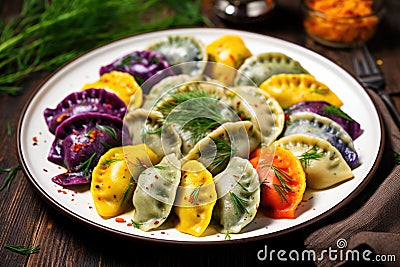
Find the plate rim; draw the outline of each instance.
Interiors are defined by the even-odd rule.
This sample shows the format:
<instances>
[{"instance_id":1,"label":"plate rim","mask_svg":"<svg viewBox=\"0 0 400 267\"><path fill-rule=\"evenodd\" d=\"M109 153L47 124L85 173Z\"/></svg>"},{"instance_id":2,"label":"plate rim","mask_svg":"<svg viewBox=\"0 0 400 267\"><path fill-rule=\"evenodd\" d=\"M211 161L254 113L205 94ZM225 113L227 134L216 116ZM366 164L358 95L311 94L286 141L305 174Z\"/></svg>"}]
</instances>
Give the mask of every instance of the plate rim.
<instances>
[{"instance_id":1,"label":"plate rim","mask_svg":"<svg viewBox=\"0 0 400 267\"><path fill-rule=\"evenodd\" d=\"M158 30L129 36L114 40L94 48L67 62L52 72L39 84L33 90L23 107L18 120L15 142L17 153L17 158L25 177L35 189L42 199L53 208L65 216L92 229L125 238L124 239L142 241L148 243L170 244L181 245L217 245L246 243L269 239L275 237L289 234L317 223L320 221L329 217L340 210L353 199L360 194L370 181L374 175L380 163L383 156L385 141L385 129L380 111L376 102L362 84L357 80L355 76L339 65L334 62L330 59L312 49L304 47L298 44L276 37L259 33L234 29L203 27L184 27L182 28ZM168 33L182 30L225 31L231 33L235 33L270 38L301 49L310 51L319 56L332 63L354 79L365 91L375 108L379 121L381 138L380 139L379 150L374 162L369 171L360 184L352 191L344 199L328 210L306 221L291 227L278 231L257 236L247 237L240 239L212 241L190 241L161 239L143 236L127 233L101 225L91 221L76 213L66 208L54 199L39 185L30 171L26 163L22 154L22 145L21 138L22 124L26 116L31 102L39 92L43 86L61 70L67 66L98 49L108 45L138 36L143 38L147 35Z\"/></svg>"}]
</instances>

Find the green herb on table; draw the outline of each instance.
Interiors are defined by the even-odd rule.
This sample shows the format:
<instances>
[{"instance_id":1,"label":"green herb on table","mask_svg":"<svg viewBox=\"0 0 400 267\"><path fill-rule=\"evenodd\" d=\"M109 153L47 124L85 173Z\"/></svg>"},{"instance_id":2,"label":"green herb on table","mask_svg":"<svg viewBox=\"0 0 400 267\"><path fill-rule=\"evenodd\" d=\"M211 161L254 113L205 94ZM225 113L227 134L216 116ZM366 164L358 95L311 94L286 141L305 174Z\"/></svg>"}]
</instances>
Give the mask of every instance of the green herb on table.
<instances>
[{"instance_id":1,"label":"green herb on table","mask_svg":"<svg viewBox=\"0 0 400 267\"><path fill-rule=\"evenodd\" d=\"M394 157L395 155L395 163L396 165L400 165L400 153L395 153Z\"/></svg>"},{"instance_id":2,"label":"green herb on table","mask_svg":"<svg viewBox=\"0 0 400 267\"><path fill-rule=\"evenodd\" d=\"M0 93L14 94L22 89L16 84L29 74L39 71L53 71L67 62L88 51L117 39L136 34L175 27L201 25L203 20L200 10L201 1L197 0L180 1L176 0L121 0L117 1L111 0L72 0L68 1L60 0L24 0L20 17L6 20L0 18Z\"/></svg>"},{"instance_id":3,"label":"green herb on table","mask_svg":"<svg viewBox=\"0 0 400 267\"><path fill-rule=\"evenodd\" d=\"M12 127L10 122L8 122L7 125L7 135L10 136L12 135Z\"/></svg>"},{"instance_id":4,"label":"green herb on table","mask_svg":"<svg viewBox=\"0 0 400 267\"><path fill-rule=\"evenodd\" d=\"M15 177L18 171L19 169L20 171L20 167L18 164L17 166L10 168L0 168L0 173L7 172L8 172L8 174L6 178L0 188L0 192L6 188L8 190L11 184L11 183Z\"/></svg>"},{"instance_id":5,"label":"green herb on table","mask_svg":"<svg viewBox=\"0 0 400 267\"><path fill-rule=\"evenodd\" d=\"M32 253L37 253L39 250L39 245L31 247L26 247L15 245L7 244L3 247L17 253L25 255L34 254Z\"/></svg>"}]
</instances>

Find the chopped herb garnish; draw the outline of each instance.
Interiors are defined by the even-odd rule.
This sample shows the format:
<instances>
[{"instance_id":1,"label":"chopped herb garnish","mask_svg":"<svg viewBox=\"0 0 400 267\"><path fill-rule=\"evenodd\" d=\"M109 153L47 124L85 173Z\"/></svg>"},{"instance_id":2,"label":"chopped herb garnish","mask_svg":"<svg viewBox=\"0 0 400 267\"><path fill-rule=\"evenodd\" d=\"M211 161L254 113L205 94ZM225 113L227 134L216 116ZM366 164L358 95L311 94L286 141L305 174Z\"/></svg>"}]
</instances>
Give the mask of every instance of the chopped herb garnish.
<instances>
[{"instance_id":1,"label":"chopped herb garnish","mask_svg":"<svg viewBox=\"0 0 400 267\"><path fill-rule=\"evenodd\" d=\"M213 160L209 166L209 169L212 171L223 164L224 163L234 154L235 150L235 149L231 147L231 145L227 142L225 140L216 138L217 139L213 139L214 145L215 143L216 150L215 157L213 153L212 156L214 156Z\"/></svg>"},{"instance_id":2,"label":"chopped herb garnish","mask_svg":"<svg viewBox=\"0 0 400 267\"><path fill-rule=\"evenodd\" d=\"M305 168L306 168L310 165L310 161L313 160L318 160L323 157L323 152L318 152L318 150L316 146L315 145L307 151L303 153L303 154L299 156L299 160L303 163Z\"/></svg>"},{"instance_id":3,"label":"chopped herb garnish","mask_svg":"<svg viewBox=\"0 0 400 267\"><path fill-rule=\"evenodd\" d=\"M195 204L197 203L198 198L200 190L203 184L202 184L198 186L191 192L189 200L190 203Z\"/></svg>"},{"instance_id":4,"label":"chopped herb garnish","mask_svg":"<svg viewBox=\"0 0 400 267\"><path fill-rule=\"evenodd\" d=\"M104 142L101 142L101 145L107 150L111 149L112 147L112 146Z\"/></svg>"},{"instance_id":5,"label":"chopped herb garnish","mask_svg":"<svg viewBox=\"0 0 400 267\"><path fill-rule=\"evenodd\" d=\"M130 182L128 185L125 191L124 192L123 197L121 202L121 206L122 206L127 198L128 195L132 188L135 183L135 181L132 176Z\"/></svg>"},{"instance_id":6,"label":"chopped herb garnish","mask_svg":"<svg viewBox=\"0 0 400 267\"><path fill-rule=\"evenodd\" d=\"M248 202L247 200L243 199L238 196L233 192L230 192L230 195L233 202L235 208L238 214L245 214L243 213L249 214L248 210L246 208L246 202Z\"/></svg>"},{"instance_id":7,"label":"chopped herb garnish","mask_svg":"<svg viewBox=\"0 0 400 267\"><path fill-rule=\"evenodd\" d=\"M131 220L132 226L137 229L140 229L140 227L143 223L136 222L133 220Z\"/></svg>"},{"instance_id":8,"label":"chopped herb garnish","mask_svg":"<svg viewBox=\"0 0 400 267\"><path fill-rule=\"evenodd\" d=\"M317 88L313 90L312 89L312 93L320 94L321 95L325 95L329 93L329 89L327 88Z\"/></svg>"},{"instance_id":9,"label":"chopped herb garnish","mask_svg":"<svg viewBox=\"0 0 400 267\"><path fill-rule=\"evenodd\" d=\"M230 232L228 230L225 234L225 235L224 239L227 240L231 240Z\"/></svg>"},{"instance_id":10,"label":"chopped herb garnish","mask_svg":"<svg viewBox=\"0 0 400 267\"><path fill-rule=\"evenodd\" d=\"M285 188L287 187L285 187L280 184L273 184L274 187L277 192L278 192L279 196L281 202L283 202L284 199L285 201L288 205L290 204L286 196L286 193L288 193L287 189Z\"/></svg>"},{"instance_id":11,"label":"chopped herb garnish","mask_svg":"<svg viewBox=\"0 0 400 267\"><path fill-rule=\"evenodd\" d=\"M93 160L96 155L96 152L94 152L89 158L80 165L77 171L82 171L82 172L84 176L88 176L90 171L90 169L92 165Z\"/></svg>"},{"instance_id":12,"label":"chopped herb garnish","mask_svg":"<svg viewBox=\"0 0 400 267\"><path fill-rule=\"evenodd\" d=\"M292 178L285 172L280 168L273 165L266 165L266 166L271 168L273 171L280 184L274 184L273 186L278 193L281 201L282 203L284 199L289 205L289 203L286 197L286 194L293 191L293 190L287 183L287 182L292 180Z\"/></svg>"},{"instance_id":13,"label":"chopped herb garnish","mask_svg":"<svg viewBox=\"0 0 400 267\"><path fill-rule=\"evenodd\" d=\"M236 183L243 189L241 190L245 190L243 191L248 192L250 191L243 185L239 182Z\"/></svg>"},{"instance_id":14,"label":"chopped herb garnish","mask_svg":"<svg viewBox=\"0 0 400 267\"><path fill-rule=\"evenodd\" d=\"M96 128L101 131L105 132L105 133L113 138L113 139L118 140L117 134L114 128L113 128L109 126L97 125Z\"/></svg>"},{"instance_id":15,"label":"chopped herb garnish","mask_svg":"<svg viewBox=\"0 0 400 267\"><path fill-rule=\"evenodd\" d=\"M1 187L0 188L0 192L6 188L9 189L10 186L18 171L19 169L20 171L20 167L18 164L17 166L10 168L0 168L0 172L8 172L8 174Z\"/></svg>"},{"instance_id":16,"label":"chopped herb garnish","mask_svg":"<svg viewBox=\"0 0 400 267\"><path fill-rule=\"evenodd\" d=\"M37 246L30 247L26 247L15 245L7 244L3 247L10 250L14 252L16 252L20 254L27 255L35 253L37 253L39 249L39 245Z\"/></svg>"},{"instance_id":17,"label":"chopped herb garnish","mask_svg":"<svg viewBox=\"0 0 400 267\"><path fill-rule=\"evenodd\" d=\"M100 163L103 165L109 165L116 162L122 161L122 159L107 159L109 160L105 160Z\"/></svg>"},{"instance_id":18,"label":"chopped herb garnish","mask_svg":"<svg viewBox=\"0 0 400 267\"><path fill-rule=\"evenodd\" d=\"M153 167L160 170L164 170L168 167L164 166L158 165L154 165Z\"/></svg>"},{"instance_id":19,"label":"chopped herb garnish","mask_svg":"<svg viewBox=\"0 0 400 267\"><path fill-rule=\"evenodd\" d=\"M329 115L334 115L344 119L350 122L354 120L348 115L340 109L340 107L328 105L325 105L322 110L324 114Z\"/></svg>"},{"instance_id":20,"label":"chopped herb garnish","mask_svg":"<svg viewBox=\"0 0 400 267\"><path fill-rule=\"evenodd\" d=\"M187 91L181 91L172 93L163 98L156 107L167 119L164 123L167 125L177 125L184 131L190 133L190 139L195 143L205 137L208 133L227 121L226 117L222 115L222 110L228 108L219 103L219 97L211 93L205 92L198 84L187 85ZM184 103L189 100L191 102ZM231 116L234 116L233 111Z\"/></svg>"}]
</instances>

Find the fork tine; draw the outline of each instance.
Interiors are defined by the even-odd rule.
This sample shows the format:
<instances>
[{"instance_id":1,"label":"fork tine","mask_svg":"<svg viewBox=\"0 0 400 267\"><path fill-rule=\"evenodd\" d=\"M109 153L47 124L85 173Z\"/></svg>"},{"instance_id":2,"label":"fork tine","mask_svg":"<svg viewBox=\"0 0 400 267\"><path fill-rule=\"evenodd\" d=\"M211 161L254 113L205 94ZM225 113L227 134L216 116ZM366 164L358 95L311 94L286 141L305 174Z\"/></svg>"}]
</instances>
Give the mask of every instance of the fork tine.
<instances>
[{"instance_id":1,"label":"fork tine","mask_svg":"<svg viewBox=\"0 0 400 267\"><path fill-rule=\"evenodd\" d=\"M357 75L362 75L363 73L362 69L361 71L361 66L360 66L358 58L359 56L359 49L357 48L353 48L353 54L352 52L353 58L353 64L355 71Z\"/></svg>"},{"instance_id":2,"label":"fork tine","mask_svg":"<svg viewBox=\"0 0 400 267\"><path fill-rule=\"evenodd\" d=\"M377 74L375 73L380 73L380 71L376 63L368 49L366 45L365 44L362 48L367 61L369 66L372 71L372 73Z\"/></svg>"}]
</instances>

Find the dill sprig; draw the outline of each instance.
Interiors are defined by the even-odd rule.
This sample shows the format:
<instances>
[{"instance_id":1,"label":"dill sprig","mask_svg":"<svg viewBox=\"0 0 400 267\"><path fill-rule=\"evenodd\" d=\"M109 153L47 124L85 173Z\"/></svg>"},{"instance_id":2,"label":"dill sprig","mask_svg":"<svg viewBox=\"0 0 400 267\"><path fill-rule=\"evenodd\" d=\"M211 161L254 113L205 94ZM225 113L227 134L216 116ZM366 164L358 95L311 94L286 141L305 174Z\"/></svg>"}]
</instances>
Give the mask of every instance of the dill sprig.
<instances>
[{"instance_id":1,"label":"dill sprig","mask_svg":"<svg viewBox=\"0 0 400 267\"><path fill-rule=\"evenodd\" d=\"M115 159L111 159L103 160L101 163L101 165L107 166L113 163L117 162L122 161L122 159L118 159L114 158Z\"/></svg>"},{"instance_id":2,"label":"dill sprig","mask_svg":"<svg viewBox=\"0 0 400 267\"><path fill-rule=\"evenodd\" d=\"M280 168L270 164L266 166L269 167L273 170L274 174L278 180L280 184L273 184L274 188L278 192L279 196L281 202L285 201L288 204L290 204L286 196L286 194L293 191L293 190L287 183L291 181L293 179L289 175Z\"/></svg>"},{"instance_id":3,"label":"dill sprig","mask_svg":"<svg viewBox=\"0 0 400 267\"><path fill-rule=\"evenodd\" d=\"M0 93L15 94L22 88L15 84L28 74L39 71L53 71L67 62L88 51L116 39L145 32L170 28L178 26L188 26L199 25L204 22L200 11L201 1L197 0L192 1L164 0L121 0L117 1L109 0L98 1L94 0L24 0L20 17L0 21Z\"/></svg>"},{"instance_id":4,"label":"dill sprig","mask_svg":"<svg viewBox=\"0 0 400 267\"><path fill-rule=\"evenodd\" d=\"M39 245L31 247L25 247L17 245L6 244L5 246L4 244L4 248L7 249L12 250L10 251L16 252L20 254L27 255L31 254L36 253L39 251Z\"/></svg>"},{"instance_id":5,"label":"dill sprig","mask_svg":"<svg viewBox=\"0 0 400 267\"><path fill-rule=\"evenodd\" d=\"M10 122L7 122L7 135L10 136L12 135L12 127Z\"/></svg>"},{"instance_id":6,"label":"dill sprig","mask_svg":"<svg viewBox=\"0 0 400 267\"><path fill-rule=\"evenodd\" d=\"M324 114L329 115L334 115L344 119L350 122L354 120L347 114L340 109L340 107L328 105L325 105L322 110Z\"/></svg>"},{"instance_id":7,"label":"dill sprig","mask_svg":"<svg viewBox=\"0 0 400 267\"><path fill-rule=\"evenodd\" d=\"M235 152L235 148L232 148L231 144L224 140L223 139L215 138L216 139L212 139L215 145L216 150L215 154L216 155L212 154L214 157L212 161L209 166L209 170L212 171L228 161Z\"/></svg>"},{"instance_id":8,"label":"dill sprig","mask_svg":"<svg viewBox=\"0 0 400 267\"><path fill-rule=\"evenodd\" d=\"M224 240L231 240L230 232L228 231L226 231L225 235Z\"/></svg>"},{"instance_id":9,"label":"dill sprig","mask_svg":"<svg viewBox=\"0 0 400 267\"><path fill-rule=\"evenodd\" d=\"M189 198L189 202L193 204L196 204L198 199L200 190L203 184L201 184L195 188L191 193Z\"/></svg>"},{"instance_id":10,"label":"dill sprig","mask_svg":"<svg viewBox=\"0 0 400 267\"><path fill-rule=\"evenodd\" d=\"M140 223L133 220L131 220L131 221L133 228L140 229L140 226L144 223Z\"/></svg>"},{"instance_id":11,"label":"dill sprig","mask_svg":"<svg viewBox=\"0 0 400 267\"><path fill-rule=\"evenodd\" d=\"M209 132L221 125L222 123L227 122L227 119L223 116L221 111L224 107L219 104L219 98L202 90L200 86L196 85L190 85L188 91L175 92L168 95L162 105L157 106L157 110L161 112L166 118L165 125L177 125L184 131L190 133L190 139L195 143L196 143L206 136Z\"/></svg>"},{"instance_id":12,"label":"dill sprig","mask_svg":"<svg viewBox=\"0 0 400 267\"><path fill-rule=\"evenodd\" d=\"M327 89L329 88L319 87L314 89L310 92L313 93L314 93L322 95L327 95L329 93L329 89Z\"/></svg>"},{"instance_id":13,"label":"dill sprig","mask_svg":"<svg viewBox=\"0 0 400 267\"><path fill-rule=\"evenodd\" d=\"M234 192L230 191L229 193L237 213L240 214L249 214L249 213L246 207L246 202L248 202L248 200L242 198L236 195Z\"/></svg>"},{"instance_id":14,"label":"dill sprig","mask_svg":"<svg viewBox=\"0 0 400 267\"><path fill-rule=\"evenodd\" d=\"M157 104L158 104L162 101L162 105L156 105L156 109L160 112L166 117L178 106L189 100L191 100L199 98L217 98L201 89L198 84L190 84L186 86L188 90L184 91L170 92L172 93L167 94L167 96L158 100Z\"/></svg>"},{"instance_id":15,"label":"dill sprig","mask_svg":"<svg viewBox=\"0 0 400 267\"><path fill-rule=\"evenodd\" d=\"M118 137L116 132L115 129L109 126L97 125L96 128L101 131L102 131L111 137L115 140L118 140Z\"/></svg>"},{"instance_id":16,"label":"dill sprig","mask_svg":"<svg viewBox=\"0 0 400 267\"><path fill-rule=\"evenodd\" d=\"M82 172L84 176L88 176L90 172L92 165L92 163L96 155L96 152L94 152L88 159L81 164L77 170L78 171L82 171Z\"/></svg>"},{"instance_id":17,"label":"dill sprig","mask_svg":"<svg viewBox=\"0 0 400 267\"><path fill-rule=\"evenodd\" d=\"M17 165L11 168L0 168L0 173L7 172L8 172L8 174L1 187L0 188L0 192L6 188L8 190L11 184L11 183L15 177L18 171L19 169L20 171L20 165Z\"/></svg>"},{"instance_id":18,"label":"dill sprig","mask_svg":"<svg viewBox=\"0 0 400 267\"><path fill-rule=\"evenodd\" d=\"M310 165L310 161L313 160L318 160L323 157L323 152L318 152L318 150L316 146L314 144L314 146L304 153L298 157L301 162L303 163L305 168L306 168Z\"/></svg>"},{"instance_id":19,"label":"dill sprig","mask_svg":"<svg viewBox=\"0 0 400 267\"><path fill-rule=\"evenodd\" d=\"M121 202L121 206L122 206L127 198L127 197L129 194L129 193L134 185L135 185L135 181L132 176L130 182L128 185L126 189L123 194L123 197Z\"/></svg>"}]
</instances>

